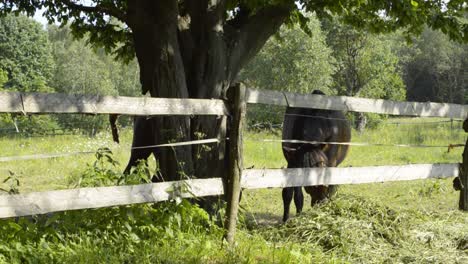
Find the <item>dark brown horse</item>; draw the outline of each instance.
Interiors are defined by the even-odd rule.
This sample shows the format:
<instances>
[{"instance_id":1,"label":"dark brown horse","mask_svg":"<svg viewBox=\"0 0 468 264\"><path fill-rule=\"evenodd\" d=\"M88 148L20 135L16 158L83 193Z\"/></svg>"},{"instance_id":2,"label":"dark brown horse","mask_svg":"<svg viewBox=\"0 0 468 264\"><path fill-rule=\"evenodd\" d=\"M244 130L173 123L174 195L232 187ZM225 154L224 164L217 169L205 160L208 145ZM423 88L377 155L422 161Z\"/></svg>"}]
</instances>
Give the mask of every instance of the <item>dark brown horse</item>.
<instances>
[{"instance_id":1,"label":"dark brown horse","mask_svg":"<svg viewBox=\"0 0 468 264\"><path fill-rule=\"evenodd\" d=\"M283 124L283 140L295 140L325 142L349 142L351 138L351 129L348 121L342 112L338 111L287 107ZM344 159L348 151L348 145L319 144L289 143L285 142L282 145L283 149L283 153L288 163L288 168L319 167L325 166L334 167L340 164ZM303 206L303 195L301 187L285 187L282 193L284 207L283 222L289 218L289 211L291 202L294 196L297 213L301 213ZM306 192L311 195L312 205L325 200L331 196L336 190L336 186L313 186L305 187ZM311 94L324 94L323 92L316 90Z\"/></svg>"}]
</instances>

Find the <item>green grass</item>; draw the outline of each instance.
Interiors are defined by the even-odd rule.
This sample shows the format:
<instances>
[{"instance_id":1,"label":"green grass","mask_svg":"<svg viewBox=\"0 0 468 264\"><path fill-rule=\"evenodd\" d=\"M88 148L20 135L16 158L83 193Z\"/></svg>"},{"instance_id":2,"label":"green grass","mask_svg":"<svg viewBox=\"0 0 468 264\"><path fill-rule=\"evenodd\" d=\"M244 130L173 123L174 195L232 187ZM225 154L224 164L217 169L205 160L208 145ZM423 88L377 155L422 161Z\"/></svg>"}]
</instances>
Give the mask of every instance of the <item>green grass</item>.
<instances>
[{"instance_id":1,"label":"green grass","mask_svg":"<svg viewBox=\"0 0 468 264\"><path fill-rule=\"evenodd\" d=\"M453 190L450 179L443 179L341 186L336 196L331 202L314 207L306 206L303 214L294 217L286 224L281 223L282 208L281 189L248 190L243 193L241 220L234 249L230 250L221 242L222 230L207 218L206 214L188 203L164 203L155 207L147 206L136 206L58 213L51 218L38 218L34 224L25 217L17 223L4 220L0 221L0 262L73 263L270 263L468 263L468 214L457 210L459 193ZM0 180L5 179L11 171L20 177L20 192L27 192L71 188L73 183L95 159L92 154L63 158L7 162L0 163ZM95 150L104 146L110 147L121 165L115 170L122 170L128 160L131 131L124 131L121 145L112 144L109 134L104 133L95 138L80 136L62 136L38 138L0 138L0 154L4 156ZM452 131L449 123L436 124L429 123L418 125L403 125L383 124L378 128L361 134L353 132L353 141L386 144L446 145L465 142L466 134L462 132L458 122ZM383 146L352 147L342 166L362 166L415 163L452 163L461 161L462 148L457 148L447 153L447 148L403 148ZM279 143L260 142L261 139L280 139L280 132L246 132L244 166L259 168L280 168L286 166ZM391 119L400 122L429 121L420 119ZM306 195L306 205L310 204L310 198ZM0 187L8 188L4 182Z\"/></svg>"},{"instance_id":2,"label":"green grass","mask_svg":"<svg viewBox=\"0 0 468 264\"><path fill-rule=\"evenodd\" d=\"M268 189L243 192L245 198L242 203L249 219L249 230L279 244L290 243L300 246L302 254L308 254L312 262L324 262L325 258L338 262L363 263L464 263L468 261L468 214L457 210L459 193L452 189L452 178L441 180L425 180L341 186L334 200L330 203L312 208L306 207L305 212L285 225L281 224L282 206L281 189ZM417 125L403 125L383 124L377 129L360 134L353 131L352 141L382 144L405 144L439 146L447 146L451 144L464 143L466 135L460 128L460 123L455 123L454 129L450 129L450 123L436 124L428 123ZM447 153L447 147L427 148L408 148L384 146L351 147L347 158L341 166L357 166L390 165L417 163L456 163L461 161L462 148L456 148ZM268 138L279 138L279 133L258 133L246 136L246 152L245 163L247 167L254 165L258 168L280 168L286 166L279 143L261 143L257 140ZM425 119L396 119L400 122L416 122L435 121ZM306 198L306 204L310 204L310 199Z\"/></svg>"},{"instance_id":3,"label":"green grass","mask_svg":"<svg viewBox=\"0 0 468 264\"><path fill-rule=\"evenodd\" d=\"M104 147L108 147L113 151L114 157L120 164L120 169L123 170L130 155L131 135L130 130L123 130L121 134L122 143L120 145L113 142L110 133L101 133L94 137L90 137L82 135L67 135L40 137L28 137L0 138L0 150L1 156L18 156L38 154L66 153L70 152L91 151L95 151L99 148ZM9 175L10 170L20 177L21 184L20 191L25 192L50 190L71 188L74 179L80 175L85 169L87 164L91 164L95 159L94 154L83 154L66 157L13 161L0 163L0 179Z\"/></svg>"}]
</instances>

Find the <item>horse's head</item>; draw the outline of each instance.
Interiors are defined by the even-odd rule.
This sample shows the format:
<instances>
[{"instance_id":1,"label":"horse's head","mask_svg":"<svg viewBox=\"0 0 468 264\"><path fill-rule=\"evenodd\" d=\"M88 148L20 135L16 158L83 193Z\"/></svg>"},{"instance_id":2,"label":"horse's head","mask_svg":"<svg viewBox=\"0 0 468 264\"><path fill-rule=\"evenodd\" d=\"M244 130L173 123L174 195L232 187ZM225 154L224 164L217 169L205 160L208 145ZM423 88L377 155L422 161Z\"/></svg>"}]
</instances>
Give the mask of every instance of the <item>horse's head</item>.
<instances>
[{"instance_id":1,"label":"horse's head","mask_svg":"<svg viewBox=\"0 0 468 264\"><path fill-rule=\"evenodd\" d=\"M315 90L311 93L314 94L325 95L325 93L320 90Z\"/></svg>"}]
</instances>

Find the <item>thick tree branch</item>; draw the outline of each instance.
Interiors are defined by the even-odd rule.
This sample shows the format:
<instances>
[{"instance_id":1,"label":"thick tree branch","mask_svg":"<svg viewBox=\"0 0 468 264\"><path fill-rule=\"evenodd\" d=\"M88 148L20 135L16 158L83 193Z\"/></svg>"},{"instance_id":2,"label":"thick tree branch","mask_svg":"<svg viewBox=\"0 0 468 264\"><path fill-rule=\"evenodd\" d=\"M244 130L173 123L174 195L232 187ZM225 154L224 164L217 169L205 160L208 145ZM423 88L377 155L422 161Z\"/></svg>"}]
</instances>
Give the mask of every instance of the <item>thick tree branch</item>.
<instances>
[{"instance_id":1,"label":"thick tree branch","mask_svg":"<svg viewBox=\"0 0 468 264\"><path fill-rule=\"evenodd\" d=\"M125 23L129 22L127 17L124 13L114 6L105 6L101 5L91 6L87 6L75 3L70 0L61 0L62 3L71 9L72 9L88 13L103 13L109 15L118 19Z\"/></svg>"},{"instance_id":2,"label":"thick tree branch","mask_svg":"<svg viewBox=\"0 0 468 264\"><path fill-rule=\"evenodd\" d=\"M187 13L186 15L178 17L178 39L180 47L181 54L184 66L185 72L187 75L187 84L193 83L190 77L191 68L194 55L195 45L195 41L190 31L191 21L190 17Z\"/></svg>"},{"instance_id":3,"label":"thick tree branch","mask_svg":"<svg viewBox=\"0 0 468 264\"><path fill-rule=\"evenodd\" d=\"M229 73L231 80L234 79L242 67L256 55L263 46L270 36L272 36L286 20L295 6L293 5L270 6L256 12L256 14L243 21L242 25L236 30L234 35L229 44L231 45L231 53L229 57Z\"/></svg>"}]
</instances>

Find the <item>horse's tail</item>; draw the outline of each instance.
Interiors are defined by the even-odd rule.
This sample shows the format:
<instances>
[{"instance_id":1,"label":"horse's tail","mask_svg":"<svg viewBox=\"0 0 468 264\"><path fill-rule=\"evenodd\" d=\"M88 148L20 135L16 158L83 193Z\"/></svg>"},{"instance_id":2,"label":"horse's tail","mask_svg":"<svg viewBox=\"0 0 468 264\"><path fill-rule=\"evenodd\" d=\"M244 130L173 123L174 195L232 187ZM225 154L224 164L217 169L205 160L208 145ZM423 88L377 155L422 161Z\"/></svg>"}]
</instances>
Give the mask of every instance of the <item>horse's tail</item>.
<instances>
[{"instance_id":1,"label":"horse's tail","mask_svg":"<svg viewBox=\"0 0 468 264\"><path fill-rule=\"evenodd\" d=\"M329 185L321 185L317 186L305 186L304 188L307 193L311 195L311 203L312 205L323 202L329 199L336 191L335 186ZM314 148L307 151L304 156L304 167L326 167L328 163L328 159L326 155L321 148Z\"/></svg>"},{"instance_id":2,"label":"horse's tail","mask_svg":"<svg viewBox=\"0 0 468 264\"><path fill-rule=\"evenodd\" d=\"M113 139L114 142L119 143L119 134L118 129L116 123L119 116L119 114L109 114L109 120L112 133Z\"/></svg>"}]
</instances>

